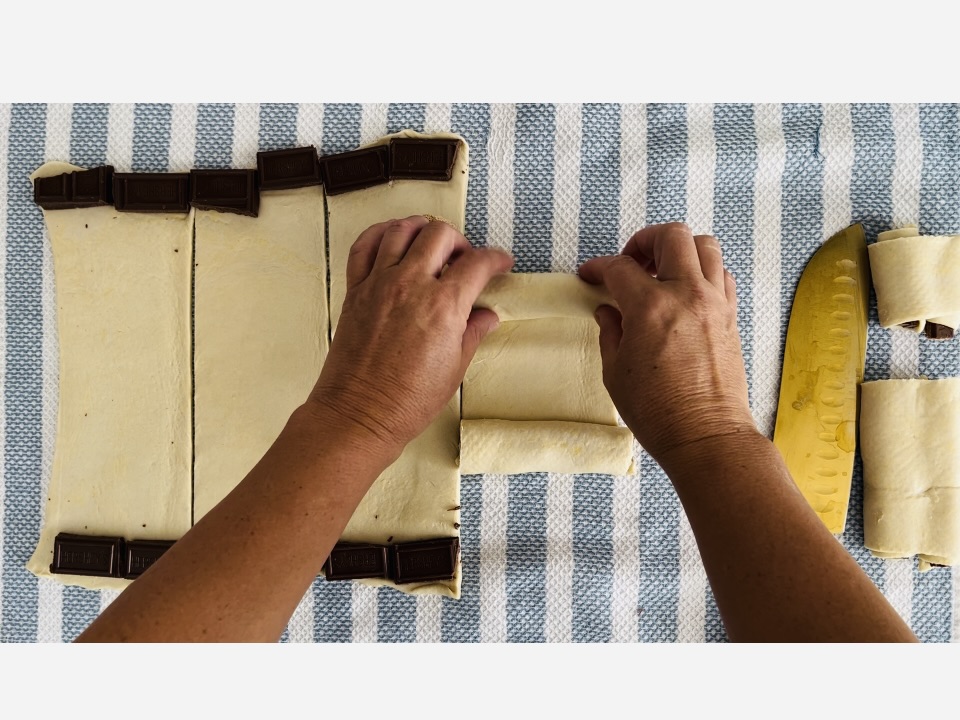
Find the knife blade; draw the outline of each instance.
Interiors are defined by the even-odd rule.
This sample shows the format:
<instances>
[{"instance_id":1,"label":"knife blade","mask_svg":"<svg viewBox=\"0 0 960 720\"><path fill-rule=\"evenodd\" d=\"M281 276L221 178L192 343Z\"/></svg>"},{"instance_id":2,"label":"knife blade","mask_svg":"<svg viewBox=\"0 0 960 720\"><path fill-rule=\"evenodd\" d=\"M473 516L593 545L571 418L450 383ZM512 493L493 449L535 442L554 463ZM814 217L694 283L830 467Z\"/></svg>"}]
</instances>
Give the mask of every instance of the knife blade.
<instances>
[{"instance_id":1,"label":"knife blade","mask_svg":"<svg viewBox=\"0 0 960 720\"><path fill-rule=\"evenodd\" d=\"M856 443L858 386L862 382L865 360L869 294L871 285L868 253L862 226L857 223L834 235L819 248L804 268L793 300L785 344L779 400L773 441L784 458L793 479L810 505L833 534L840 534L844 530L848 508Z\"/></svg>"}]
</instances>

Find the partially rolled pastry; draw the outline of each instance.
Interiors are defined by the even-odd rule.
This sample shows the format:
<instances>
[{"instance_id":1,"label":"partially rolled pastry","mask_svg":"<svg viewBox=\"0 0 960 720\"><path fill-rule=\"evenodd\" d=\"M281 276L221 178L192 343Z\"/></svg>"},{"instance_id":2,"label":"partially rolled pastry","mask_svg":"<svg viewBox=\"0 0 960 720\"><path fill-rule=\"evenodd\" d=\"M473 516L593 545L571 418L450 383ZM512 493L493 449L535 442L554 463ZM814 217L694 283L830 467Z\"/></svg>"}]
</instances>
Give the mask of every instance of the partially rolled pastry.
<instances>
[{"instance_id":1,"label":"partially rolled pastry","mask_svg":"<svg viewBox=\"0 0 960 720\"><path fill-rule=\"evenodd\" d=\"M464 378L461 432L460 472L509 474L535 472L628 474L632 472L633 437L628 429L619 425L617 412L603 384L597 322L592 317L598 305L614 303L605 291L567 274L512 274L494 277L476 304L496 311L502 324L483 340Z\"/></svg>"},{"instance_id":2,"label":"partially rolled pastry","mask_svg":"<svg viewBox=\"0 0 960 720\"><path fill-rule=\"evenodd\" d=\"M954 565L960 558L960 417L956 409L960 400L960 377L938 380L887 380L862 383L860 434L864 473L864 543L875 556L886 558L919 557L921 572L935 565Z\"/></svg>"}]
</instances>

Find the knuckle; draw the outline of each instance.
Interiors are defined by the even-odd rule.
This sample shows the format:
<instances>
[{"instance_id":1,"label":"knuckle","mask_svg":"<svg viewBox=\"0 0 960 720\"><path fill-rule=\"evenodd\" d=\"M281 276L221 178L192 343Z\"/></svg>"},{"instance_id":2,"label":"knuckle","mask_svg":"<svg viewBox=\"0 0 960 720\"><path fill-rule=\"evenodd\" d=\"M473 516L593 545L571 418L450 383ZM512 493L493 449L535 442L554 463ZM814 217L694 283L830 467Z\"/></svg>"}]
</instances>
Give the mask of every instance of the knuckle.
<instances>
[{"instance_id":1,"label":"knuckle","mask_svg":"<svg viewBox=\"0 0 960 720\"><path fill-rule=\"evenodd\" d=\"M707 314L713 314L720 308L726 305L726 299L724 291L718 288L708 280L705 279L694 284L692 291L693 302L701 311Z\"/></svg>"},{"instance_id":2,"label":"knuckle","mask_svg":"<svg viewBox=\"0 0 960 720\"><path fill-rule=\"evenodd\" d=\"M667 237L688 238L694 236L691 229L686 222L677 221L664 224L664 230Z\"/></svg>"},{"instance_id":3,"label":"knuckle","mask_svg":"<svg viewBox=\"0 0 960 720\"><path fill-rule=\"evenodd\" d=\"M437 232L441 236L447 236L457 238L464 237L458 228L448 221L430 216L427 218L429 226Z\"/></svg>"},{"instance_id":4,"label":"knuckle","mask_svg":"<svg viewBox=\"0 0 960 720\"><path fill-rule=\"evenodd\" d=\"M415 284L411 275L400 269L396 272L392 273L392 277L389 282L385 284L384 290L397 302L404 302L414 294L415 288Z\"/></svg>"},{"instance_id":5,"label":"knuckle","mask_svg":"<svg viewBox=\"0 0 960 720\"><path fill-rule=\"evenodd\" d=\"M624 255L616 255L610 259L608 267L610 269L618 272L629 268L636 263L630 256Z\"/></svg>"},{"instance_id":6,"label":"knuckle","mask_svg":"<svg viewBox=\"0 0 960 720\"><path fill-rule=\"evenodd\" d=\"M348 254L348 258L353 258L365 252L367 245L363 243L358 239L350 248Z\"/></svg>"},{"instance_id":7,"label":"knuckle","mask_svg":"<svg viewBox=\"0 0 960 720\"><path fill-rule=\"evenodd\" d=\"M604 273L604 281L614 294L620 291L625 290L633 285L635 278L632 274L638 265L633 258L623 255L612 257Z\"/></svg>"},{"instance_id":8,"label":"knuckle","mask_svg":"<svg viewBox=\"0 0 960 720\"><path fill-rule=\"evenodd\" d=\"M387 231L398 233L416 232L417 226L415 222L412 218L405 218L403 219L395 219L390 221L387 227Z\"/></svg>"},{"instance_id":9,"label":"knuckle","mask_svg":"<svg viewBox=\"0 0 960 720\"><path fill-rule=\"evenodd\" d=\"M693 301L700 305L707 304L711 299L716 291L716 288L703 278L694 282L690 282L689 291L692 297Z\"/></svg>"},{"instance_id":10,"label":"knuckle","mask_svg":"<svg viewBox=\"0 0 960 720\"><path fill-rule=\"evenodd\" d=\"M643 302L635 305L640 317L649 319L662 317L668 312L670 304L669 298L666 293L658 292L650 292Z\"/></svg>"}]
</instances>

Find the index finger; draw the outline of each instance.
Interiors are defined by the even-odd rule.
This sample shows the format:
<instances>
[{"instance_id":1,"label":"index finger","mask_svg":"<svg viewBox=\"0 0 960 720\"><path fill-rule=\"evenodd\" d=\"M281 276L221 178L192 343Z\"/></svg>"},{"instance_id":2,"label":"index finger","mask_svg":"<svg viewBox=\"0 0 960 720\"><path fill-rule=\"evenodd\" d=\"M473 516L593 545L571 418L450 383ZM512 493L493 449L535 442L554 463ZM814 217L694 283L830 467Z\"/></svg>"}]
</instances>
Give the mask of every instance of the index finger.
<instances>
[{"instance_id":1,"label":"index finger","mask_svg":"<svg viewBox=\"0 0 960 720\"><path fill-rule=\"evenodd\" d=\"M623 249L622 254L630 256L649 272L654 273L659 280L675 280L687 277L703 277L693 233L685 223L668 223L666 224L649 226L639 231L632 236Z\"/></svg>"},{"instance_id":2,"label":"index finger","mask_svg":"<svg viewBox=\"0 0 960 720\"><path fill-rule=\"evenodd\" d=\"M451 285L456 289L459 303L469 311L492 277L510 270L514 262L513 257L504 251L493 248L481 248L477 249L470 247L463 252L441 277L440 281Z\"/></svg>"}]
</instances>

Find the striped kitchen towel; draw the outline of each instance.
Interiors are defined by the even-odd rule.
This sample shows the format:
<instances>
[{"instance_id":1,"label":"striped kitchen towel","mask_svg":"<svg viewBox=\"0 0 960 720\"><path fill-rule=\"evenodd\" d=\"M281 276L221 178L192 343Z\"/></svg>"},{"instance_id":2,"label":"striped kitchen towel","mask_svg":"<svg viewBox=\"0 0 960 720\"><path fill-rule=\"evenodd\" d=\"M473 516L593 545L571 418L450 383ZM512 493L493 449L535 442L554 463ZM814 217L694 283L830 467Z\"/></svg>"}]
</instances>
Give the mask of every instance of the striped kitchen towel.
<instances>
[{"instance_id":1,"label":"striped kitchen towel","mask_svg":"<svg viewBox=\"0 0 960 720\"><path fill-rule=\"evenodd\" d=\"M771 434L778 391L780 357L793 290L806 261L823 239L853 222L863 222L870 242L882 229L915 222L924 234L960 233L960 143L957 105L525 105L445 104L226 105L115 104L111 105L0 105L0 229L6 260L0 288L3 404L0 545L0 641L70 641L116 596L37 579L23 568L38 538L55 437L58 357L51 262L41 213L33 203L28 174L47 159L87 166L109 163L121 171L182 171L194 167L254 167L256 151L312 143L324 154L344 151L403 128L460 133L470 143L472 162L465 233L473 242L511 249L518 271L572 271L586 258L616 252L631 233L646 224L683 219L698 232L718 235L739 289L739 317L752 406L761 430ZM463 598L456 601L318 580L304 597L282 639L289 641L473 642L606 641L723 641L724 632L686 519L663 471L638 451L638 478L585 475L465 476L462 483ZM910 560L879 561L862 546L862 482L858 463L844 544L923 641L946 642L960 637L960 614L952 569L919 574ZM866 378L960 376L959 340L935 343L880 329L872 309Z\"/></svg>"}]
</instances>

